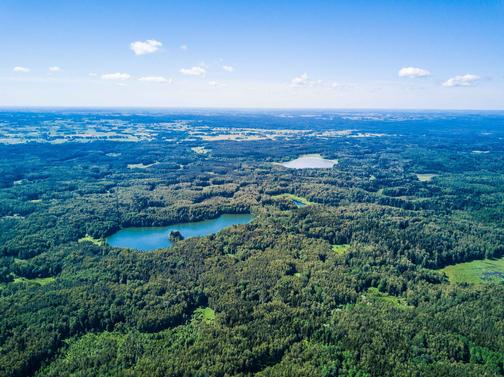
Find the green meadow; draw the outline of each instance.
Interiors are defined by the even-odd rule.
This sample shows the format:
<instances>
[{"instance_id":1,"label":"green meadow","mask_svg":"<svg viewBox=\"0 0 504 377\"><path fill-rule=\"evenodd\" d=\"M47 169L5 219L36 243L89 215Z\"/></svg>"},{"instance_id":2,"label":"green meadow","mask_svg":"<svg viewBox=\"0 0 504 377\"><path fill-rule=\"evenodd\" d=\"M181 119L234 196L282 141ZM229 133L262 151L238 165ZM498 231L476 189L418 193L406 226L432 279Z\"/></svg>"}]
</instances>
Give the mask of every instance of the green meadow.
<instances>
[{"instance_id":1,"label":"green meadow","mask_svg":"<svg viewBox=\"0 0 504 377\"><path fill-rule=\"evenodd\" d=\"M104 240L100 239L93 238L92 236L88 235L86 235L86 236L79 239L78 241L79 243L86 242L90 242L98 246L103 246L104 244Z\"/></svg>"},{"instance_id":2,"label":"green meadow","mask_svg":"<svg viewBox=\"0 0 504 377\"><path fill-rule=\"evenodd\" d=\"M405 299L401 297L397 297L380 291L374 287L370 287L367 291L364 302L368 302L379 301L386 302L400 308L405 308L409 307Z\"/></svg>"},{"instance_id":3,"label":"green meadow","mask_svg":"<svg viewBox=\"0 0 504 377\"><path fill-rule=\"evenodd\" d=\"M337 254L339 255L343 255L346 253L350 246L350 244L341 244L339 245L332 245L332 251Z\"/></svg>"},{"instance_id":4,"label":"green meadow","mask_svg":"<svg viewBox=\"0 0 504 377\"><path fill-rule=\"evenodd\" d=\"M497 259L491 259L477 260L444 267L441 271L445 273L451 283L468 283L479 284L491 282L504 282L504 258Z\"/></svg>"},{"instance_id":5,"label":"green meadow","mask_svg":"<svg viewBox=\"0 0 504 377\"><path fill-rule=\"evenodd\" d=\"M32 278L30 279L22 277L15 277L13 283L22 283L37 284L43 286L55 281L55 277L36 278Z\"/></svg>"},{"instance_id":6,"label":"green meadow","mask_svg":"<svg viewBox=\"0 0 504 377\"><path fill-rule=\"evenodd\" d=\"M206 308L199 308L195 310L193 316L193 320L200 321L206 323L211 323L215 320L216 316L215 311L208 307L204 307Z\"/></svg>"},{"instance_id":7,"label":"green meadow","mask_svg":"<svg viewBox=\"0 0 504 377\"><path fill-rule=\"evenodd\" d=\"M272 196L273 199L283 199L283 198L302 203L304 205L311 205L316 204L310 201L305 198L292 194L284 193L286 194L281 194Z\"/></svg>"}]
</instances>

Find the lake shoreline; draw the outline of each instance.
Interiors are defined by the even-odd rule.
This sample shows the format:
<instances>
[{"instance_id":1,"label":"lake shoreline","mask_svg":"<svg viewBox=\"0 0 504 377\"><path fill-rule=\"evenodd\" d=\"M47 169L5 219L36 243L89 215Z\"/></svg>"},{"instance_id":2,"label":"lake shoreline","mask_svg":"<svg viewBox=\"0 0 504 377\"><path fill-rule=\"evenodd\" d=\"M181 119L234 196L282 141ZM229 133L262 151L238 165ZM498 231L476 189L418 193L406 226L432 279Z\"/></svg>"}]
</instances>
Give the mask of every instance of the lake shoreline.
<instances>
[{"instance_id":1,"label":"lake shoreline","mask_svg":"<svg viewBox=\"0 0 504 377\"><path fill-rule=\"evenodd\" d=\"M291 169L329 169L333 167L338 164L338 160L331 160L323 158L321 154L306 154L300 156L297 158L286 162L278 163L272 163L275 165L279 165Z\"/></svg>"},{"instance_id":2,"label":"lake shoreline","mask_svg":"<svg viewBox=\"0 0 504 377\"><path fill-rule=\"evenodd\" d=\"M248 224L254 219L254 215L249 214L222 214L216 218L190 222L180 223L164 226L142 227L130 227L121 229L106 238L106 242L109 246L132 249L140 251L150 251L158 249L171 247L173 243L169 238L171 231L178 231L184 239L211 235L234 225Z\"/></svg>"}]
</instances>

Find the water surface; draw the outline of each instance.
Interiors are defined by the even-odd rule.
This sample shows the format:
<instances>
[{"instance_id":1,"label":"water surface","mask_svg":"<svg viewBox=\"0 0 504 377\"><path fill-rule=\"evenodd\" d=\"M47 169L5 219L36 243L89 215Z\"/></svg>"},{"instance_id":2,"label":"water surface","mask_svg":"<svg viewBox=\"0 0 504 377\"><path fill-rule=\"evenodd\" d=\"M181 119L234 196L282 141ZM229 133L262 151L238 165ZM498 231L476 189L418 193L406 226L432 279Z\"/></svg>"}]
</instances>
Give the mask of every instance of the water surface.
<instances>
[{"instance_id":1,"label":"water surface","mask_svg":"<svg viewBox=\"0 0 504 377\"><path fill-rule=\"evenodd\" d=\"M292 199L292 201L298 208L303 207L306 205L304 202L294 199Z\"/></svg>"},{"instance_id":2,"label":"water surface","mask_svg":"<svg viewBox=\"0 0 504 377\"><path fill-rule=\"evenodd\" d=\"M319 154L312 154L308 155L303 155L296 159L279 164L287 168L295 169L318 168L331 168L339 162L336 160L331 160L325 159Z\"/></svg>"},{"instance_id":3,"label":"water surface","mask_svg":"<svg viewBox=\"0 0 504 377\"><path fill-rule=\"evenodd\" d=\"M119 231L107 238L107 242L110 246L135 249L143 251L148 251L161 248L167 248L173 244L169 239L169 235L171 231L178 230L184 238L200 237L210 235L218 232L223 229L233 225L250 223L254 217L250 214L225 214L215 219L196 222L182 223L161 227L138 227L126 228Z\"/></svg>"}]
</instances>

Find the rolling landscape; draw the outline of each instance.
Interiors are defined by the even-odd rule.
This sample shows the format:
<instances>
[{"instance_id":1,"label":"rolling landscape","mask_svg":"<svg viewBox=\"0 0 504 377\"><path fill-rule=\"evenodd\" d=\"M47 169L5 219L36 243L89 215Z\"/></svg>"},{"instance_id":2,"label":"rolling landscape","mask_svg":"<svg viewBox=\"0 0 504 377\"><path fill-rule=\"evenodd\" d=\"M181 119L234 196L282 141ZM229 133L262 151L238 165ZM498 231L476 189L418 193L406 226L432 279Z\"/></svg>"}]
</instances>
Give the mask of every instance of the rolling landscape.
<instances>
[{"instance_id":1,"label":"rolling landscape","mask_svg":"<svg viewBox=\"0 0 504 377\"><path fill-rule=\"evenodd\" d=\"M114 1L5 0L0 3L0 214L0 377L317 377L504 377L504 58L502 46L504 3L460 1L293 2Z\"/></svg>"},{"instance_id":2,"label":"rolling landscape","mask_svg":"<svg viewBox=\"0 0 504 377\"><path fill-rule=\"evenodd\" d=\"M307 121L303 112L292 112L287 123L282 112L229 114L224 112L206 115L75 111L64 112L0 112L2 124L19 117L37 128L39 142L30 142L22 126L15 135L8 127L0 131L13 142L1 145L0 235L1 245L1 370L4 375L60 376L65 375L333 375L354 376L415 375L501 375L503 370L504 224L503 212L504 166L504 113L376 113L370 121L357 112L350 121L347 113L317 112ZM222 124L219 135L250 132L235 125L252 122L261 140L207 139L216 130L200 131L198 124ZM125 142L95 137L116 123L149 135L145 141ZM91 130L84 126L99 116L102 125ZM62 137L79 133L88 136L59 143Z\"/></svg>"}]
</instances>

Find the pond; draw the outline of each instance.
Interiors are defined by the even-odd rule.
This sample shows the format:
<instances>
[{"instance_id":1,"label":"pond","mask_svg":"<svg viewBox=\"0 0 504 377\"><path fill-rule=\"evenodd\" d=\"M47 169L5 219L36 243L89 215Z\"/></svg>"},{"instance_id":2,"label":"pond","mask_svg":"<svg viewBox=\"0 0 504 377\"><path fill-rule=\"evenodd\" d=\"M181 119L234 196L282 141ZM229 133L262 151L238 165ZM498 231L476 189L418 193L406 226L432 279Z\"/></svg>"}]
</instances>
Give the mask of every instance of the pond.
<instances>
[{"instance_id":1,"label":"pond","mask_svg":"<svg viewBox=\"0 0 504 377\"><path fill-rule=\"evenodd\" d=\"M421 182L428 182L432 181L432 179L440 175L436 174L426 173L416 173L417 179Z\"/></svg>"},{"instance_id":2,"label":"pond","mask_svg":"<svg viewBox=\"0 0 504 377\"><path fill-rule=\"evenodd\" d=\"M253 220L252 214L225 214L214 219L196 222L182 223L161 227L140 227L126 228L119 231L107 238L107 242L110 246L117 247L135 249L142 251L148 251L157 249L170 247L172 243L169 239L170 231L179 231L184 238L200 237L210 235L218 232L223 229L233 225L246 224Z\"/></svg>"},{"instance_id":3,"label":"pond","mask_svg":"<svg viewBox=\"0 0 504 377\"><path fill-rule=\"evenodd\" d=\"M298 208L303 207L307 204L301 201L296 199L292 199L292 201Z\"/></svg>"},{"instance_id":4,"label":"pond","mask_svg":"<svg viewBox=\"0 0 504 377\"><path fill-rule=\"evenodd\" d=\"M319 154L311 154L307 155L303 155L298 158L284 163L279 164L285 167L293 169L300 169L313 168L326 169L331 168L339 162L336 160L331 160L325 159Z\"/></svg>"}]
</instances>

